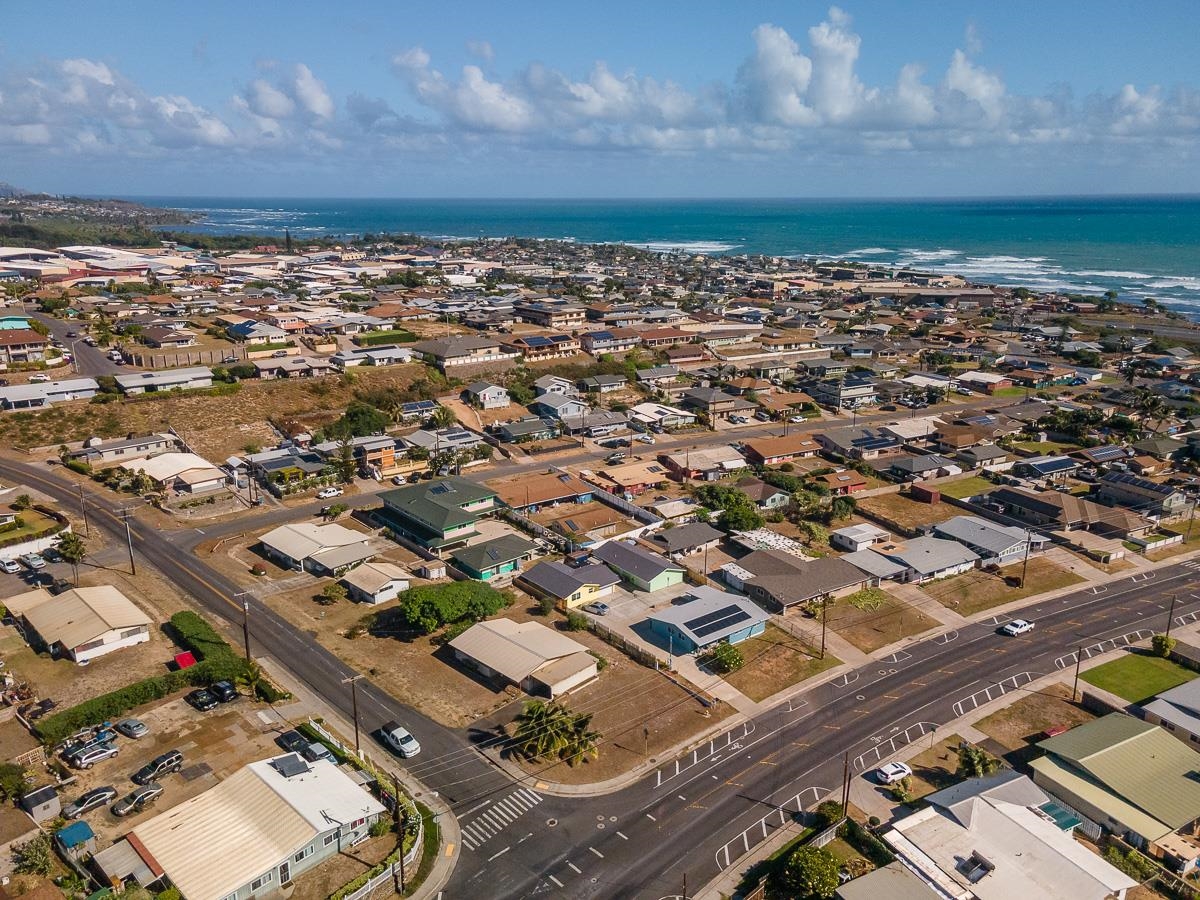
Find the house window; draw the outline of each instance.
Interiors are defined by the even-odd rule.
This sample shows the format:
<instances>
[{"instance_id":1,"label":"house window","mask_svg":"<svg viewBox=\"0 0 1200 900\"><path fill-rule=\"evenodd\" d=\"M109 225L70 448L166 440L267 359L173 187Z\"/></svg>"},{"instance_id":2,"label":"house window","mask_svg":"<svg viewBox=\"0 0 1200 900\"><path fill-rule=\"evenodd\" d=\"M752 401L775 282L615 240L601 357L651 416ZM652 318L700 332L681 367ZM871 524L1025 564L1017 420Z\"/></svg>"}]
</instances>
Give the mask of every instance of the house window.
<instances>
[{"instance_id":1,"label":"house window","mask_svg":"<svg viewBox=\"0 0 1200 900\"><path fill-rule=\"evenodd\" d=\"M251 883L251 891L257 891L267 884L271 883L274 879L274 872L272 871L266 873Z\"/></svg>"},{"instance_id":2,"label":"house window","mask_svg":"<svg viewBox=\"0 0 1200 900\"><path fill-rule=\"evenodd\" d=\"M365 824L366 820L365 818L360 818L351 823L351 829L356 830L361 827Z\"/></svg>"},{"instance_id":3,"label":"house window","mask_svg":"<svg viewBox=\"0 0 1200 900\"><path fill-rule=\"evenodd\" d=\"M337 837L336 833L330 833L325 836L323 840L323 845L327 846L331 845L335 841Z\"/></svg>"},{"instance_id":4,"label":"house window","mask_svg":"<svg viewBox=\"0 0 1200 900\"><path fill-rule=\"evenodd\" d=\"M310 845L304 848L293 857L293 861L297 863L301 862L306 858L315 852L315 847Z\"/></svg>"}]
</instances>

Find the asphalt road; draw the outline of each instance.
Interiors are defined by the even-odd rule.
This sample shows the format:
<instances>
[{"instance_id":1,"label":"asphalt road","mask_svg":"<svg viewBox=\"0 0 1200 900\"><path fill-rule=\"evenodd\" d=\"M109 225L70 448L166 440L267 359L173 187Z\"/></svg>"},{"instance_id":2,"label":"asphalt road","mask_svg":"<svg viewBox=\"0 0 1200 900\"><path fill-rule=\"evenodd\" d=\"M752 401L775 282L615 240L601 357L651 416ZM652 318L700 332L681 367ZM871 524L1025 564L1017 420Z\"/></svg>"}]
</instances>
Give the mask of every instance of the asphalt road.
<instances>
[{"instance_id":1,"label":"asphalt road","mask_svg":"<svg viewBox=\"0 0 1200 900\"><path fill-rule=\"evenodd\" d=\"M52 336L74 353L74 366L64 368L62 378L79 376L83 377L137 371L127 366L118 366L105 355L107 350L85 344L81 338L87 331L81 323L64 321L41 313L29 313L30 318L35 319L47 326ZM80 337L72 338L67 336L68 332L74 332Z\"/></svg>"}]
</instances>

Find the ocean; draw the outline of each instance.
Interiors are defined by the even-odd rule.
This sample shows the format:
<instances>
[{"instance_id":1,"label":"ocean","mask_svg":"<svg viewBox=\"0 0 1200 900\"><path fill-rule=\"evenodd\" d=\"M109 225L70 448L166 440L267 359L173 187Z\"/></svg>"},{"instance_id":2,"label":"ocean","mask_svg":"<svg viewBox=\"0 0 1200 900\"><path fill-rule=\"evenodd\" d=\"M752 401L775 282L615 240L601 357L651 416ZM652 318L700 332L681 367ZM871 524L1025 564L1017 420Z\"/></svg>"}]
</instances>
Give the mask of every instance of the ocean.
<instances>
[{"instance_id":1,"label":"ocean","mask_svg":"<svg viewBox=\"0 0 1200 900\"><path fill-rule=\"evenodd\" d=\"M204 217L192 230L214 233L259 233L281 235L287 228L294 237L408 232L437 239L517 236L588 242L626 243L652 250L714 254L757 254L847 260L960 274L980 282L1099 295L1115 289L1125 301L1153 297L1169 308L1200 320L1200 197L1088 197L933 200L464 200L137 197L140 202L184 210Z\"/></svg>"}]
</instances>

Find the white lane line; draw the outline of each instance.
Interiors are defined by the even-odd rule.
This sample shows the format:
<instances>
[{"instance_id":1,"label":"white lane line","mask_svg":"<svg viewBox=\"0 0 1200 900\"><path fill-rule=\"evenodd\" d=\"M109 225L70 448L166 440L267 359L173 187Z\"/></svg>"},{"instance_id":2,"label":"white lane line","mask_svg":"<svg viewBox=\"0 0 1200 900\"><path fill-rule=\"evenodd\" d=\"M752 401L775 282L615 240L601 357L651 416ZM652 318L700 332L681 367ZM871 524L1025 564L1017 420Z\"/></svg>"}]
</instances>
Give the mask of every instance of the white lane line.
<instances>
[{"instance_id":1,"label":"white lane line","mask_svg":"<svg viewBox=\"0 0 1200 900\"><path fill-rule=\"evenodd\" d=\"M657 821L655 817L649 813L645 813L646 817L650 819L652 821Z\"/></svg>"},{"instance_id":2,"label":"white lane line","mask_svg":"<svg viewBox=\"0 0 1200 900\"><path fill-rule=\"evenodd\" d=\"M589 847L588 849L599 858L604 858L604 854L600 852L600 851L593 847Z\"/></svg>"},{"instance_id":3,"label":"white lane line","mask_svg":"<svg viewBox=\"0 0 1200 900\"><path fill-rule=\"evenodd\" d=\"M678 793L677 797L681 800L685 801L688 799L683 795Z\"/></svg>"},{"instance_id":4,"label":"white lane line","mask_svg":"<svg viewBox=\"0 0 1200 900\"><path fill-rule=\"evenodd\" d=\"M465 819L475 812L489 805L489 801L484 801L471 809L467 811L460 816L460 819Z\"/></svg>"},{"instance_id":5,"label":"white lane line","mask_svg":"<svg viewBox=\"0 0 1200 900\"><path fill-rule=\"evenodd\" d=\"M498 852L492 856L488 858L488 862L493 861L506 853L510 850L510 847L505 847L504 849Z\"/></svg>"},{"instance_id":6,"label":"white lane line","mask_svg":"<svg viewBox=\"0 0 1200 900\"><path fill-rule=\"evenodd\" d=\"M582 870L574 864L568 861L567 864L576 874L580 874Z\"/></svg>"},{"instance_id":7,"label":"white lane line","mask_svg":"<svg viewBox=\"0 0 1200 900\"><path fill-rule=\"evenodd\" d=\"M625 840L629 840L629 838L620 831L619 830L615 832L619 837Z\"/></svg>"},{"instance_id":8,"label":"white lane line","mask_svg":"<svg viewBox=\"0 0 1200 900\"><path fill-rule=\"evenodd\" d=\"M556 885L560 888L564 887L563 883L556 878L556 877L552 875L546 876Z\"/></svg>"}]
</instances>

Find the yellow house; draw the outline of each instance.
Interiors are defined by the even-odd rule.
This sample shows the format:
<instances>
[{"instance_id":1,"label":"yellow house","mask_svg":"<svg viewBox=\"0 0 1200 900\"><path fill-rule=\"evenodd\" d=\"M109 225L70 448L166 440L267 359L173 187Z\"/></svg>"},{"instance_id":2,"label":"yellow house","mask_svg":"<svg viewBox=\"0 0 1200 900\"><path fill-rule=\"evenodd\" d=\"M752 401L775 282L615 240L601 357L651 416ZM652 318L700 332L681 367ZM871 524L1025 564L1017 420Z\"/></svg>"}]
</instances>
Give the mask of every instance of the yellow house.
<instances>
[{"instance_id":1,"label":"yellow house","mask_svg":"<svg viewBox=\"0 0 1200 900\"><path fill-rule=\"evenodd\" d=\"M603 564L591 564L575 568L558 561L540 563L522 574L519 579L519 585L536 596L553 598L558 604L568 610L577 608L611 595L620 578L610 569Z\"/></svg>"}]
</instances>

